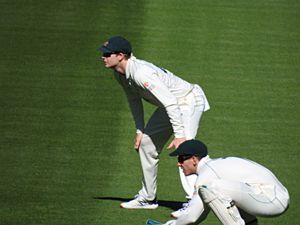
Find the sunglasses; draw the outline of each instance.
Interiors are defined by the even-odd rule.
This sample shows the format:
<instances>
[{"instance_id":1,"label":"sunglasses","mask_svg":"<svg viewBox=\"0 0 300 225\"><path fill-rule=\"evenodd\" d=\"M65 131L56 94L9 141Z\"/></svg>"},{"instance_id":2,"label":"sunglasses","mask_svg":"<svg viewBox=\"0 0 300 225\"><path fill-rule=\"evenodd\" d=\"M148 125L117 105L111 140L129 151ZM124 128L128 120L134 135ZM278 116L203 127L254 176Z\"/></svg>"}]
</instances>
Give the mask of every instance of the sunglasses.
<instances>
[{"instance_id":1,"label":"sunglasses","mask_svg":"<svg viewBox=\"0 0 300 225\"><path fill-rule=\"evenodd\" d=\"M118 54L118 52L111 52L107 53L103 53L102 56L106 58L111 56L113 54Z\"/></svg>"},{"instance_id":2,"label":"sunglasses","mask_svg":"<svg viewBox=\"0 0 300 225\"><path fill-rule=\"evenodd\" d=\"M182 164L184 161L193 157L193 155L181 155L179 156L178 157L178 162Z\"/></svg>"}]
</instances>

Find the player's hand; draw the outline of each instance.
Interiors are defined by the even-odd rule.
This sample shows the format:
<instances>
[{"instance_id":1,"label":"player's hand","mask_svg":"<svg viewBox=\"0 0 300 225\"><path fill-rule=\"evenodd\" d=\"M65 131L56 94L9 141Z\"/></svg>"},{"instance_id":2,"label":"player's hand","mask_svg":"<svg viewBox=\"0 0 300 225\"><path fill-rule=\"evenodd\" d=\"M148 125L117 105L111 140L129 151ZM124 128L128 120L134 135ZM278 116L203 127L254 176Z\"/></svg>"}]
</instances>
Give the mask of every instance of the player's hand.
<instances>
[{"instance_id":1,"label":"player's hand","mask_svg":"<svg viewBox=\"0 0 300 225\"><path fill-rule=\"evenodd\" d=\"M168 149L173 149L173 148L177 149L181 143L182 143L187 140L186 139L185 137L181 138L174 138L170 144L167 148Z\"/></svg>"},{"instance_id":2,"label":"player's hand","mask_svg":"<svg viewBox=\"0 0 300 225\"><path fill-rule=\"evenodd\" d=\"M134 141L134 148L137 152L140 146L141 141L143 136L143 133L136 133L136 135Z\"/></svg>"}]
</instances>

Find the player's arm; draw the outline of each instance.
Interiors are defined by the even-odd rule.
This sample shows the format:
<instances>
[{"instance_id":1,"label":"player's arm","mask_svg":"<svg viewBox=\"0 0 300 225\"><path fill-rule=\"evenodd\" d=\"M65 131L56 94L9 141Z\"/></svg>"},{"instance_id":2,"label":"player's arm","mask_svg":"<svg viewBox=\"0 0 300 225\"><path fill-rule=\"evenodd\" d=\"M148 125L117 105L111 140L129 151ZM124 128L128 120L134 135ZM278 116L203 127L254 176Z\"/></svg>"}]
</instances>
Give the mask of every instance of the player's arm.
<instances>
[{"instance_id":1,"label":"player's arm","mask_svg":"<svg viewBox=\"0 0 300 225\"><path fill-rule=\"evenodd\" d=\"M115 77L119 83L122 87L126 95L129 105L135 124L136 128L136 134L134 142L134 148L138 150L144 129L144 112L142 100L136 93L131 90L125 80L125 77L118 75L120 74L115 73Z\"/></svg>"},{"instance_id":2,"label":"player's arm","mask_svg":"<svg viewBox=\"0 0 300 225\"><path fill-rule=\"evenodd\" d=\"M148 71L144 73L142 74L144 75L136 75L135 78L138 85L143 88L148 90L164 107L169 117L173 130L175 138L176 140L177 138L179 142L185 140L185 136L183 122L182 122L180 109L177 102L177 98L170 92L168 88L158 77L155 73L155 71Z\"/></svg>"},{"instance_id":3,"label":"player's arm","mask_svg":"<svg viewBox=\"0 0 300 225\"><path fill-rule=\"evenodd\" d=\"M134 149L138 150L143 136L144 126L144 112L143 108L142 99L131 93L125 91L127 96L127 97L131 112L132 113L136 128L136 132L134 140Z\"/></svg>"},{"instance_id":4,"label":"player's arm","mask_svg":"<svg viewBox=\"0 0 300 225\"><path fill-rule=\"evenodd\" d=\"M190 202L188 207L182 215L175 220L170 220L163 224L161 225L183 225L194 224L198 224L205 220L206 219L209 212L210 212L210 208L206 205L203 202L198 192L198 188L195 188L195 190L192 198ZM156 221L151 220L147 220L151 222L153 221L153 223L146 223L146 225L150 225L161 224L159 223L155 223Z\"/></svg>"},{"instance_id":5,"label":"player's arm","mask_svg":"<svg viewBox=\"0 0 300 225\"><path fill-rule=\"evenodd\" d=\"M133 118L135 122L136 130L137 133L143 133L144 129L144 111L143 106L142 99L131 93L128 93L126 92L129 105Z\"/></svg>"},{"instance_id":6,"label":"player's arm","mask_svg":"<svg viewBox=\"0 0 300 225\"><path fill-rule=\"evenodd\" d=\"M126 80L125 76L119 75L116 71L114 74L116 79L122 87L126 95L129 105L130 109L134 119L137 131L137 133L142 133L144 129L144 113L142 100L140 96L131 89L126 81Z\"/></svg>"},{"instance_id":7,"label":"player's arm","mask_svg":"<svg viewBox=\"0 0 300 225\"><path fill-rule=\"evenodd\" d=\"M197 191L197 193L194 194L187 209L186 208L186 213L182 214L179 218L174 221L174 219L170 224L174 225L178 225L195 224L193 223L198 224L206 219L207 216L210 210L209 207L205 206L202 200Z\"/></svg>"},{"instance_id":8,"label":"player's arm","mask_svg":"<svg viewBox=\"0 0 300 225\"><path fill-rule=\"evenodd\" d=\"M141 98L136 98L136 96L133 96L129 94L130 95L127 95L128 102L134 119L136 128L136 132L134 140L134 149L138 150L140 146L141 141L143 136L144 126L144 113L143 106Z\"/></svg>"}]
</instances>

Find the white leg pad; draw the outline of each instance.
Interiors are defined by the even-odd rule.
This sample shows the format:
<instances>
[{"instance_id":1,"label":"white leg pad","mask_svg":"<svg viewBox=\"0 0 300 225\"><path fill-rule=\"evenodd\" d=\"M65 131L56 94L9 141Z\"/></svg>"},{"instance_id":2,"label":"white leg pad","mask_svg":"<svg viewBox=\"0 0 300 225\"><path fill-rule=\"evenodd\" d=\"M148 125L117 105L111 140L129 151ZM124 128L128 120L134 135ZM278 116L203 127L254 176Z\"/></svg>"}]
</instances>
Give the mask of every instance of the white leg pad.
<instances>
[{"instance_id":1,"label":"white leg pad","mask_svg":"<svg viewBox=\"0 0 300 225\"><path fill-rule=\"evenodd\" d=\"M205 203L207 203L217 217L221 222L224 225L245 225L245 223L243 219L242 219L238 210L234 203L231 199L222 198L216 194L206 186L201 186L199 190L199 193Z\"/></svg>"}]
</instances>

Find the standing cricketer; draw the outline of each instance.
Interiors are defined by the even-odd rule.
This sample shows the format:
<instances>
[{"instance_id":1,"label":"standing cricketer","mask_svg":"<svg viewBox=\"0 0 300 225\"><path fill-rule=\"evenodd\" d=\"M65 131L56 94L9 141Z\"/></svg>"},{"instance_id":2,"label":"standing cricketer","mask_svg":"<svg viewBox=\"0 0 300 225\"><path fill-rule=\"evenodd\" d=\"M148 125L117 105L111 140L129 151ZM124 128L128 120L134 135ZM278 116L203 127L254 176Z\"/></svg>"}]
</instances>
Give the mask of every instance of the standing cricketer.
<instances>
[{"instance_id":1,"label":"standing cricketer","mask_svg":"<svg viewBox=\"0 0 300 225\"><path fill-rule=\"evenodd\" d=\"M170 220L164 225L177 225L198 224L205 220L211 209L223 225L258 225L257 216L266 217L278 216L287 210L289 203L289 194L287 190L272 172L264 166L250 160L237 157L231 157L217 158L213 159L208 156L208 151L206 146L203 142L196 140L188 140L180 145L170 156L178 156L178 161L177 165L182 168L185 175L193 174L197 174L197 180L195 185L194 194L189 205L176 220ZM148 220L146 224L151 224L153 220ZM156 224L162 224L157 222Z\"/></svg>"},{"instance_id":2,"label":"standing cricketer","mask_svg":"<svg viewBox=\"0 0 300 225\"><path fill-rule=\"evenodd\" d=\"M113 69L115 78L125 91L134 120L136 128L136 133L134 143L134 147L139 153L143 174L142 187L134 199L128 202L121 203L121 208L136 209L154 209L158 207L156 200L158 164L159 160L159 156L164 146L173 133L174 137L168 148L177 148L180 144L186 140L195 138L198 129L201 116L203 112L209 109L209 104L203 91L199 85L189 83L173 74L169 71L146 61L138 59L133 56L130 42L124 38L119 36L112 37L99 48L102 53L102 57L105 67ZM189 200L192 197L193 189L196 179L196 175L185 176L180 169L180 179ZM142 99L158 107L157 108L145 126Z\"/></svg>"}]
</instances>

